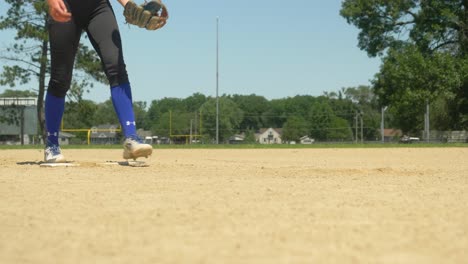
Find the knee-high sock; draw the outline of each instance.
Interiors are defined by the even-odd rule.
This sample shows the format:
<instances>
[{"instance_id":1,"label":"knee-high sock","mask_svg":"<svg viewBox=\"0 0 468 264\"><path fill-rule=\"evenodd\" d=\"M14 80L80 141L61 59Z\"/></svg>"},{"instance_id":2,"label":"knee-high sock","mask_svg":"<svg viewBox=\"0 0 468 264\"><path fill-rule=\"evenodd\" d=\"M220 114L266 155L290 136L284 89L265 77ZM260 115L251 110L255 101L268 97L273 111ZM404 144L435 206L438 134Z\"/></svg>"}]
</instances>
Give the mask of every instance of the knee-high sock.
<instances>
[{"instance_id":1,"label":"knee-high sock","mask_svg":"<svg viewBox=\"0 0 468 264\"><path fill-rule=\"evenodd\" d=\"M60 128L61 123L64 111L65 101L65 97L57 97L49 93L47 93L45 101L45 117L47 133L47 142L54 144L59 144L58 140Z\"/></svg>"},{"instance_id":2,"label":"knee-high sock","mask_svg":"<svg viewBox=\"0 0 468 264\"><path fill-rule=\"evenodd\" d=\"M125 137L133 136L137 136L136 129L136 125L133 108L132 99L131 89L130 84L122 84L117 86L111 87L111 96L113 104L115 110L124 133Z\"/></svg>"}]
</instances>

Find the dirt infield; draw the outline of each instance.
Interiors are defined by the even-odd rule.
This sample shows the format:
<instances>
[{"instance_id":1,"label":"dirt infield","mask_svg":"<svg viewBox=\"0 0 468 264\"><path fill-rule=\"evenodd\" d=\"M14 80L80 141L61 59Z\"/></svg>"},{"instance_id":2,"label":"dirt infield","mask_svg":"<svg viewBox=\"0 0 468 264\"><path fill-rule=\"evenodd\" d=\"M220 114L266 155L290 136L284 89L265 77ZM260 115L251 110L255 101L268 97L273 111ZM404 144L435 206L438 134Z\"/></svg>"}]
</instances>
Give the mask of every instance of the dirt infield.
<instances>
[{"instance_id":1,"label":"dirt infield","mask_svg":"<svg viewBox=\"0 0 468 264\"><path fill-rule=\"evenodd\" d=\"M396 148L392 149L310 149L214 150L207 149L187 150L157 150L149 161L150 167L136 168L126 166L98 164L110 160L119 160L120 150L65 150L64 154L81 166L64 168L41 168L38 164L42 157L41 150L0 150L0 263L364 263L466 263L468 254L468 148Z\"/></svg>"}]
</instances>

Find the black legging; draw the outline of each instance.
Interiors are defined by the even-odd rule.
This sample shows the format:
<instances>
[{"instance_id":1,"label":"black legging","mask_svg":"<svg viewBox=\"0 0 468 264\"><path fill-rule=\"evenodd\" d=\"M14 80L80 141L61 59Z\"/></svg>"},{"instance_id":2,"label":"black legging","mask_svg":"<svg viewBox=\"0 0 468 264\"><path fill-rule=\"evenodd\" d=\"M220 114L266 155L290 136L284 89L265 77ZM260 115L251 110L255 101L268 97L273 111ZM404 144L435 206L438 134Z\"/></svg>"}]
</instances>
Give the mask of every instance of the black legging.
<instances>
[{"instance_id":1,"label":"black legging","mask_svg":"<svg viewBox=\"0 0 468 264\"><path fill-rule=\"evenodd\" d=\"M50 18L49 27L49 37L51 49L51 78L49 83L48 92L57 97L64 97L69 89L71 84L73 67L76 54L82 31L86 31L89 38L94 48L99 55L105 72L111 87L123 84L129 82L123 56L121 38L115 16L111 6L108 0L64 0L64 1L72 15L72 19L68 22L64 23L57 22Z\"/></svg>"}]
</instances>

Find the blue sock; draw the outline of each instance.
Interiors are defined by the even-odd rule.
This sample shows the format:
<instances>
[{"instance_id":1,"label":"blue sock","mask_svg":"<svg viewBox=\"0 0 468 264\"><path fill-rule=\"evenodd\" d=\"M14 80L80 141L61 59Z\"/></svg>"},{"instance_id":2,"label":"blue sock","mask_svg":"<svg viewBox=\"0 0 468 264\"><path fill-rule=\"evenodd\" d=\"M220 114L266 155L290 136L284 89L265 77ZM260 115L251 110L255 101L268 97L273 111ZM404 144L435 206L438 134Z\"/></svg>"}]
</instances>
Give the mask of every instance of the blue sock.
<instances>
[{"instance_id":1,"label":"blue sock","mask_svg":"<svg viewBox=\"0 0 468 264\"><path fill-rule=\"evenodd\" d=\"M61 98L53 95L49 93L47 93L45 101L45 118L47 133L47 139L48 143L59 144L58 139L60 128L61 123L64 111L65 103L65 97Z\"/></svg>"},{"instance_id":2,"label":"blue sock","mask_svg":"<svg viewBox=\"0 0 468 264\"><path fill-rule=\"evenodd\" d=\"M125 84L122 84L118 86L111 87L111 96L113 104L115 110L124 133L125 138L132 136L137 136L136 129L136 124L133 109L132 99L131 88L129 83Z\"/></svg>"}]
</instances>

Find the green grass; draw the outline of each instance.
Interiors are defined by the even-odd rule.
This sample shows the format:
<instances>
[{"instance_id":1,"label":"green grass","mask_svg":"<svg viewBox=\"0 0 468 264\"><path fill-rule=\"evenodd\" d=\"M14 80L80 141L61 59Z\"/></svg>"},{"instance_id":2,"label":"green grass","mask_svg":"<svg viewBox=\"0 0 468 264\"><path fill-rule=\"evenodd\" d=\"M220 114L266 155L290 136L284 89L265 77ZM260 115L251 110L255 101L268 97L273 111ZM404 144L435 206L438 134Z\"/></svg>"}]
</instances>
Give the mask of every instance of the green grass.
<instances>
[{"instance_id":1,"label":"green grass","mask_svg":"<svg viewBox=\"0 0 468 264\"><path fill-rule=\"evenodd\" d=\"M464 143L418 143L408 144L388 143L384 144L378 143L352 144L354 143L317 143L309 145L302 145L298 144L294 145L281 144L273 145L251 144L232 144L234 145L224 144L216 145L210 144L179 145L154 145L155 149L310 149L333 148L448 148L459 147L464 148L468 147L468 144ZM115 145L68 145L60 146L64 149L120 149L123 147L119 144ZM7 149L42 149L43 145L26 145L24 146L0 145L0 150Z\"/></svg>"}]
</instances>

